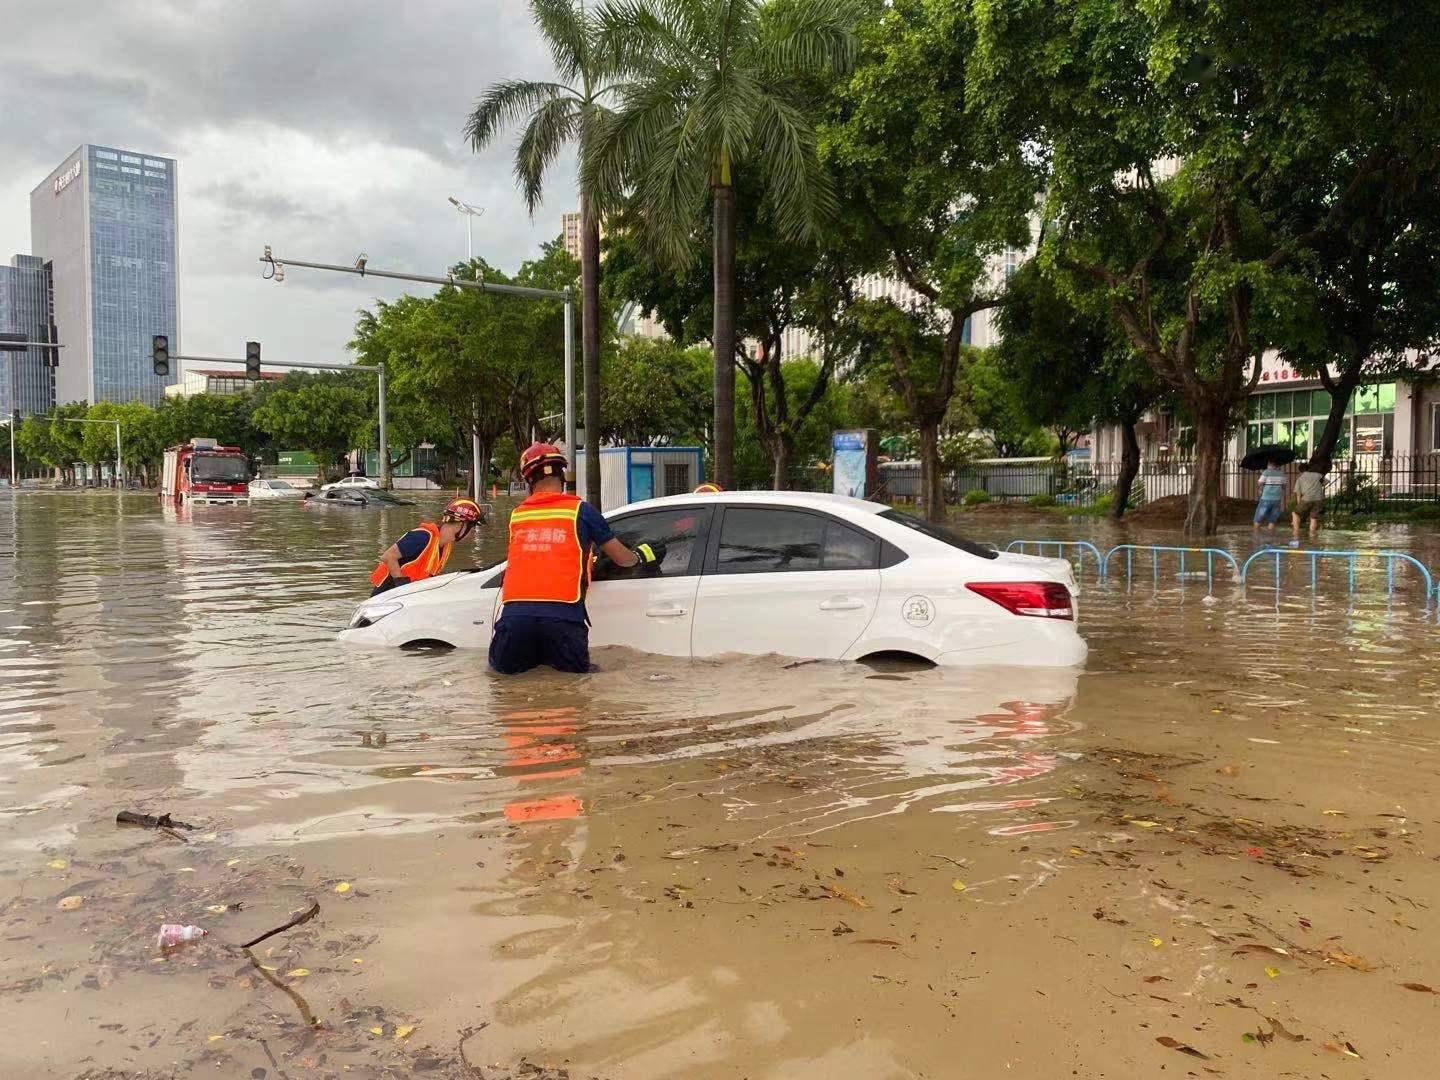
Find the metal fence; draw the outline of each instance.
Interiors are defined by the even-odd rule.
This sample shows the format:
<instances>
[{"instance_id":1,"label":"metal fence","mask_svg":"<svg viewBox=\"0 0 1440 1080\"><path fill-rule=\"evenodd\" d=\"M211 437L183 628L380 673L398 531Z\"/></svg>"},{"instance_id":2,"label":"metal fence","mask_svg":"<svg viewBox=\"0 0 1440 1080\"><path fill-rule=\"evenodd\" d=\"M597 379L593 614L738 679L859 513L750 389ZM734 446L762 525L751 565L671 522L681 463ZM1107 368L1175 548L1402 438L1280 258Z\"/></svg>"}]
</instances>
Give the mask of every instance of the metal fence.
<instances>
[{"instance_id":1,"label":"metal fence","mask_svg":"<svg viewBox=\"0 0 1440 1080\"><path fill-rule=\"evenodd\" d=\"M978 463L947 474L943 482L948 502L995 500L1021 503L1029 501L1088 507L1113 495L1121 470L1119 462L1038 462L1030 461L1012 463ZM1333 511L1360 513L1440 504L1440 452L1436 453L1407 456L1360 455L1336 460L1326 478L1327 507ZM1188 494L1195 470L1192 460L1143 461L1131 493L1131 505ZM881 466L882 493L897 502L915 502L919 497L921 486L919 464L895 463ZM1222 465L1222 495L1253 502L1258 496L1258 472L1242 469L1236 461ZM821 481L809 470L795 475L795 487L807 490ZM1285 467L1292 491L1300 463Z\"/></svg>"}]
</instances>

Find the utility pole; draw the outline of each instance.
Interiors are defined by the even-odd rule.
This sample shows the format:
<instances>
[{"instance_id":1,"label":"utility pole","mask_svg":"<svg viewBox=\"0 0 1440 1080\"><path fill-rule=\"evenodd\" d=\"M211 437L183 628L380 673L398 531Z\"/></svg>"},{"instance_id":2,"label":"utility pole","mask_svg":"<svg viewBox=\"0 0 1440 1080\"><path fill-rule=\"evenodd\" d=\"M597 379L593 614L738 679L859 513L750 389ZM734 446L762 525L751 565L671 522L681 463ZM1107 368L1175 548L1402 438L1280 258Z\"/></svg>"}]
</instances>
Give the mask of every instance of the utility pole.
<instances>
[{"instance_id":1,"label":"utility pole","mask_svg":"<svg viewBox=\"0 0 1440 1080\"><path fill-rule=\"evenodd\" d=\"M387 384L384 364L372 365L360 365L281 361L277 362L267 361L258 366L324 371L377 373L378 405L377 409L379 450L382 487L389 488L391 484L391 470L388 453L387 410ZM236 364L242 362L237 358L178 355L174 359L190 362L228 364Z\"/></svg>"},{"instance_id":2,"label":"utility pole","mask_svg":"<svg viewBox=\"0 0 1440 1080\"><path fill-rule=\"evenodd\" d=\"M452 274L444 277L368 269L362 259L356 265L348 266L287 259L273 256L270 246L266 245L259 261L268 268L263 275L266 279L283 280L283 267L296 267L430 284L539 299L561 300L564 305L564 361L566 450L573 462L576 451L575 383L574 362L574 298L572 289L557 290L493 283L456 277ZM473 436L472 455L478 458L478 436ZM481 475L476 461L475 484L481 484ZM362 370L356 366L345 370Z\"/></svg>"}]
</instances>

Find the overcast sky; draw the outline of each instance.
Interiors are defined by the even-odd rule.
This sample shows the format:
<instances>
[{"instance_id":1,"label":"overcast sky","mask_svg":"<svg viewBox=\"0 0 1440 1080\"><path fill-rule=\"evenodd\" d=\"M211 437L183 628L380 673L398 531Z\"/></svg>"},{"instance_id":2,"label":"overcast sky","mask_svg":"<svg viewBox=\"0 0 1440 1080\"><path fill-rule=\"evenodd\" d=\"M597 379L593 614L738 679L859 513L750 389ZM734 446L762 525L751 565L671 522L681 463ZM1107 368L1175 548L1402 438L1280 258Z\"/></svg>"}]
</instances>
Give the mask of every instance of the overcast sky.
<instances>
[{"instance_id":1,"label":"overcast sky","mask_svg":"<svg viewBox=\"0 0 1440 1080\"><path fill-rule=\"evenodd\" d=\"M0 0L5 60L0 65L0 262L30 250L29 192L78 145L90 141L179 160L181 334L187 354L240 356L247 338L262 341L266 360L342 360L358 307L402 291L371 280L295 269L282 285L261 281L258 255L268 242L278 255L348 264L363 249L373 266L439 274L465 256L464 220L446 201L450 194L486 209L475 226L475 253L510 271L560 232L560 215L575 206L573 158L559 161L547 182L547 199L532 224L512 180L513 133L478 156L460 138L465 116L484 86L505 77L549 78L552 65L521 0L423 0L407 3L360 0Z\"/></svg>"}]
</instances>

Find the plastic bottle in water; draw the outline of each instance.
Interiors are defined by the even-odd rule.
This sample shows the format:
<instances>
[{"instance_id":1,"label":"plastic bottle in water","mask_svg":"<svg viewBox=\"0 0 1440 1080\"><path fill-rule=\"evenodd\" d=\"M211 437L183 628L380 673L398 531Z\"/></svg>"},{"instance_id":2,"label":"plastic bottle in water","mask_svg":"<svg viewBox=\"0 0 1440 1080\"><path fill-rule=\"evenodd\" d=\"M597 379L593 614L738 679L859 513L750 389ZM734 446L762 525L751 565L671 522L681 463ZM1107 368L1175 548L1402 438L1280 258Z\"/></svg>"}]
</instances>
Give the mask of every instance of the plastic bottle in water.
<instances>
[{"instance_id":1,"label":"plastic bottle in water","mask_svg":"<svg viewBox=\"0 0 1440 1080\"><path fill-rule=\"evenodd\" d=\"M157 940L157 945L161 948L173 947L196 941L207 935L208 931L193 925L163 924L160 929Z\"/></svg>"}]
</instances>

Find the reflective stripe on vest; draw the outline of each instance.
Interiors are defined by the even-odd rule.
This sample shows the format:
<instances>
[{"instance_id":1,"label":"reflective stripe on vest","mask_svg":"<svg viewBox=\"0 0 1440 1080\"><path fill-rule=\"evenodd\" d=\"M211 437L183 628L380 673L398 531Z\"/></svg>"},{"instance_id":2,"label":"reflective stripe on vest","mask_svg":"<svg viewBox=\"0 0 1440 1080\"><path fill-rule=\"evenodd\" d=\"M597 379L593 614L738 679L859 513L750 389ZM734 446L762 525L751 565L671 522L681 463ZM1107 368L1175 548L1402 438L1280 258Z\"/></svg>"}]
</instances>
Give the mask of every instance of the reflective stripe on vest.
<instances>
[{"instance_id":1,"label":"reflective stripe on vest","mask_svg":"<svg viewBox=\"0 0 1440 1080\"><path fill-rule=\"evenodd\" d=\"M511 514L508 559L502 591L502 602L527 601L574 603L582 601L589 574L586 556L578 537L578 522L581 500L573 494L550 492L530 496Z\"/></svg>"},{"instance_id":2,"label":"reflective stripe on vest","mask_svg":"<svg viewBox=\"0 0 1440 1080\"><path fill-rule=\"evenodd\" d=\"M426 546L416 558L401 564L401 575L411 582L420 581L439 574L448 560L451 547L440 544L440 527L428 522L421 522L415 528L426 532L429 538ZM375 587L381 584L391 575L388 566L382 561L371 574L370 581Z\"/></svg>"}]
</instances>

